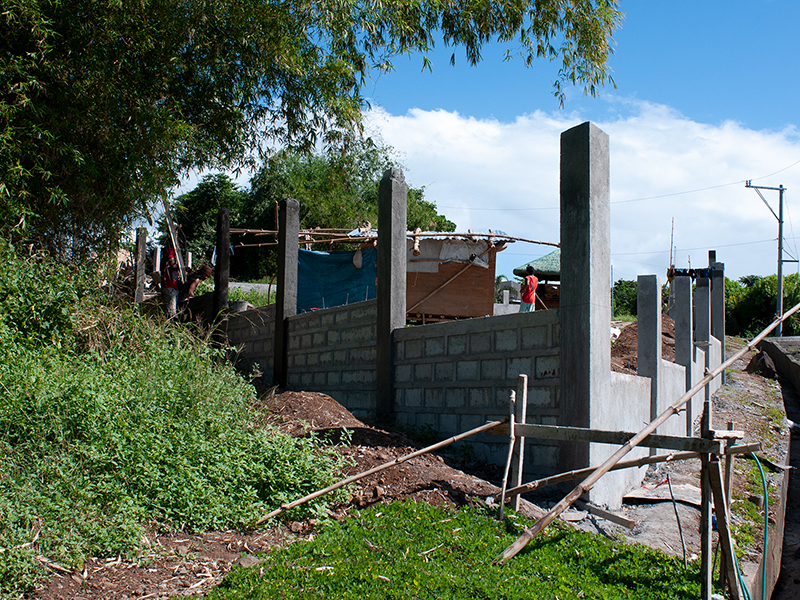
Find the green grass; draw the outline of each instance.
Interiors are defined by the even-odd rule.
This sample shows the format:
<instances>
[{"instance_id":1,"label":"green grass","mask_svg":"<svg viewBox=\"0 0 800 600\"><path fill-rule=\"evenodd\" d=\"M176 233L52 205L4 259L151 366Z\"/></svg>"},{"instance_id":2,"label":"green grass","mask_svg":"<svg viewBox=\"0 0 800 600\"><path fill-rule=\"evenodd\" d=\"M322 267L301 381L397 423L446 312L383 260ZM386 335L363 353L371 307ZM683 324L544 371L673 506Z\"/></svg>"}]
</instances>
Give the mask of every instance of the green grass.
<instances>
[{"instance_id":1,"label":"green grass","mask_svg":"<svg viewBox=\"0 0 800 600\"><path fill-rule=\"evenodd\" d=\"M292 438L255 425L254 390L225 359L225 348L213 347L198 331L144 315L101 294L90 273L80 273L39 258L21 258L0 243L0 597L12 597L30 589L42 575L33 559L37 554L72 568L88 557L136 553L146 525L166 529L201 530L244 527L268 510L332 483L341 461L316 438ZM323 514L328 497L304 510L308 514Z\"/></svg>"},{"instance_id":2,"label":"green grass","mask_svg":"<svg viewBox=\"0 0 800 600\"><path fill-rule=\"evenodd\" d=\"M268 293L262 292L256 289L252 289L246 292L237 287L229 287L229 301L238 301L240 300L247 301L255 307L261 307L266 306L275 302L276 292ZM200 284L194 294L197 296L214 291L214 284L212 280L206 280Z\"/></svg>"},{"instance_id":3,"label":"green grass","mask_svg":"<svg viewBox=\"0 0 800 600\"><path fill-rule=\"evenodd\" d=\"M456 511L410 502L400 502L367 510L341 523L329 523L311 543L299 542L270 553L259 567L235 570L208 596L209 600L237 600L322 598L347 600L384 599L561 599L577 598L606 599L686 599L700 597L698 561L693 562L687 572L679 560L642 546L631 545L557 525L551 527L530 543L522 553L502 566L492 566L492 559L517 538L520 529L530 524L515 516L502 525L484 510L475 508Z\"/></svg>"}]
</instances>

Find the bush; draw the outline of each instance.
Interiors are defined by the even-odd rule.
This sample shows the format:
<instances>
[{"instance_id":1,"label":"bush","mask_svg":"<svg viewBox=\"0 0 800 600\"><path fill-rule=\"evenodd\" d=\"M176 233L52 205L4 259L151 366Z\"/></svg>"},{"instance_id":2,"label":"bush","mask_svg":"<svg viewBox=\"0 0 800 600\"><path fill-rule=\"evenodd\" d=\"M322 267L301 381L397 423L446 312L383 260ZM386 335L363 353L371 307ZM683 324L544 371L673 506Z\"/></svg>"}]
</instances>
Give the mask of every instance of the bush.
<instances>
[{"instance_id":1,"label":"bush","mask_svg":"<svg viewBox=\"0 0 800 600\"><path fill-rule=\"evenodd\" d=\"M245 527L268 509L332 483L339 463L333 455L324 453L317 438L296 439L254 425L254 390L224 359L224 349L216 349L181 326L143 318L135 308L116 305L85 284L91 278L43 259L19 259L9 247L0 247L0 387L3 391L0 406L0 566L0 596L29 588L37 578L32 559L37 553L66 565L77 565L88 555L100 556L134 552L143 534L142 523L156 521L160 526L198 530ZM306 510L319 513L325 506L319 502Z\"/></svg>"}]
</instances>

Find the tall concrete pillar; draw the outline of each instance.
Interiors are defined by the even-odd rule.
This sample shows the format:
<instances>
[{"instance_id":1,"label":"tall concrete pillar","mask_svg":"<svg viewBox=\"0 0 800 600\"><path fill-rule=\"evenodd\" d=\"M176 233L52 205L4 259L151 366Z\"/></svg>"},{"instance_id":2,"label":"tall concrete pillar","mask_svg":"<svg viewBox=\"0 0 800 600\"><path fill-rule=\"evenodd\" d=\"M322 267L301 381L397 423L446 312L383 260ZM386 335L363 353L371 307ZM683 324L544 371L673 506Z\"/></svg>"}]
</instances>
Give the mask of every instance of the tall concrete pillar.
<instances>
[{"instance_id":1,"label":"tall concrete pillar","mask_svg":"<svg viewBox=\"0 0 800 600\"><path fill-rule=\"evenodd\" d=\"M279 218L277 281L273 367L273 383L285 388L288 377L288 359L287 355L288 343L287 318L295 315L297 311L297 297L299 238L299 202L293 198L280 201L278 214Z\"/></svg>"},{"instance_id":2,"label":"tall concrete pillar","mask_svg":"<svg viewBox=\"0 0 800 600\"><path fill-rule=\"evenodd\" d=\"M698 278L696 282L694 296L695 338L696 348L704 352L705 359L702 365L707 370L710 366L711 313L710 278ZM710 417L710 406L704 408L703 414L704 424L703 429L707 430L711 428ZM704 403L709 404L711 394L710 385L706 385L704 389Z\"/></svg>"},{"instance_id":3,"label":"tall concrete pillar","mask_svg":"<svg viewBox=\"0 0 800 600\"><path fill-rule=\"evenodd\" d=\"M214 274L213 316L214 320L224 310L228 308L229 290L230 240L230 210L227 208L221 208L218 213L216 237L216 262Z\"/></svg>"},{"instance_id":4,"label":"tall concrete pillar","mask_svg":"<svg viewBox=\"0 0 800 600\"><path fill-rule=\"evenodd\" d=\"M561 133L560 186L561 291L560 318L561 424L582 427L593 427L596 415L590 413L593 398L598 411L602 400L610 397L610 274L609 140L606 133L588 122ZM561 468L584 467L589 464L589 444L566 443L561 446Z\"/></svg>"},{"instance_id":5,"label":"tall concrete pillar","mask_svg":"<svg viewBox=\"0 0 800 600\"><path fill-rule=\"evenodd\" d=\"M639 275L637 282L637 325L638 329L637 344L637 371L639 376L650 378L651 382L650 411L650 421L654 420L660 413L658 402L662 352L661 345L662 330L661 309L661 290L657 275Z\"/></svg>"},{"instance_id":6,"label":"tall concrete pillar","mask_svg":"<svg viewBox=\"0 0 800 600\"><path fill-rule=\"evenodd\" d=\"M144 302L145 269L146 255L147 232L147 228L137 228L135 262L135 295L134 302L139 303Z\"/></svg>"},{"instance_id":7,"label":"tall concrete pillar","mask_svg":"<svg viewBox=\"0 0 800 600\"><path fill-rule=\"evenodd\" d=\"M721 344L721 359L724 363L725 357L725 304L726 300L725 289L724 263L716 261L716 251L709 251L709 265L712 269L711 282L711 335L718 339ZM725 372L720 373L720 384L725 384Z\"/></svg>"},{"instance_id":8,"label":"tall concrete pillar","mask_svg":"<svg viewBox=\"0 0 800 600\"><path fill-rule=\"evenodd\" d=\"M679 276L674 278L672 285L675 297L672 312L672 316L675 322L675 363L685 367L685 390L688 391L692 386L692 374L694 354L693 332L692 297L692 282L689 276ZM686 435L692 435L694 419L697 415L693 412L693 400L686 404Z\"/></svg>"},{"instance_id":9,"label":"tall concrete pillar","mask_svg":"<svg viewBox=\"0 0 800 600\"><path fill-rule=\"evenodd\" d=\"M406 280L407 188L402 170L391 168L386 171L380 183L379 192L377 266L378 271L377 292L377 397L376 415L379 421L389 421L393 418L394 408L393 347L393 331L406 325Z\"/></svg>"}]
</instances>

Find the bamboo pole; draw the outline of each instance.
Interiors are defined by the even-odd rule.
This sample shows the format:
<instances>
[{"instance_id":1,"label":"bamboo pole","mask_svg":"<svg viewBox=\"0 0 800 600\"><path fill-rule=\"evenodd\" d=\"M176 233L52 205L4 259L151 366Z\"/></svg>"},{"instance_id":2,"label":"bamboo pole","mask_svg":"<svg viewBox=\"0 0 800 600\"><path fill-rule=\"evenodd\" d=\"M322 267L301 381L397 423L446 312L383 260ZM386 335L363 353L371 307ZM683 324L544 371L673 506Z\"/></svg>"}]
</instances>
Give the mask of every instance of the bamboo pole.
<instances>
[{"instance_id":1,"label":"bamboo pole","mask_svg":"<svg viewBox=\"0 0 800 600\"><path fill-rule=\"evenodd\" d=\"M585 468L562 473L530 482L508 489L505 494L508 498L559 483L580 478L592 473L598 467ZM618 470L643 466L657 463L691 459L701 457L699 452L682 452L643 457L638 459L619 462L609 470ZM728 456L761 450L761 443L754 443L745 445L727 447L724 453Z\"/></svg>"},{"instance_id":2,"label":"bamboo pole","mask_svg":"<svg viewBox=\"0 0 800 600\"><path fill-rule=\"evenodd\" d=\"M254 524L256 526L282 513L323 495L366 477L407 461L413 458L432 452L461 440L483 432L491 428L509 421L505 419L501 421L492 421L473 429L424 448L375 467L364 472L354 475L299 499L284 505L257 520Z\"/></svg>"},{"instance_id":3,"label":"bamboo pole","mask_svg":"<svg viewBox=\"0 0 800 600\"><path fill-rule=\"evenodd\" d=\"M531 527L525 530L519 538L494 559L493 564L502 563L517 555L532 539L578 499L584 493L590 490L595 483L648 435L653 432L670 417L680 412L682 407L696 394L702 390L710 381L764 339L769 333L790 316L800 310L799 303L782 316L778 318L743 348L729 359L707 374L696 384L636 435L628 441L568 494L544 516Z\"/></svg>"}]
</instances>

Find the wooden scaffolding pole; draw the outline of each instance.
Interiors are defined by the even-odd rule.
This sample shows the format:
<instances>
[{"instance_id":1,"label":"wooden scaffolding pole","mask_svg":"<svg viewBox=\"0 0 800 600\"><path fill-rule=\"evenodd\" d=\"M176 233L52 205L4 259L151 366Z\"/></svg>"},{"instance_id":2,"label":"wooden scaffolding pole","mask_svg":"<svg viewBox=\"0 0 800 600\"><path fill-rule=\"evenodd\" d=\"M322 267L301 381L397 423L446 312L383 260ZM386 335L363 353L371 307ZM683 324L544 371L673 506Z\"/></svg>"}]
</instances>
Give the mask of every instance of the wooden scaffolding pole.
<instances>
[{"instance_id":1,"label":"wooden scaffolding pole","mask_svg":"<svg viewBox=\"0 0 800 600\"><path fill-rule=\"evenodd\" d=\"M800 303L774 321L742 349L709 373L636 435L627 442L577 486L544 516L531 527L525 530L519 538L494 559L493 564L503 563L518 554L533 538L576 501L584 493L590 490L596 482L646 437L653 432L670 417L681 412L682 407L696 394L702 390L709 382L755 346L788 317L800 310Z\"/></svg>"}]
</instances>

